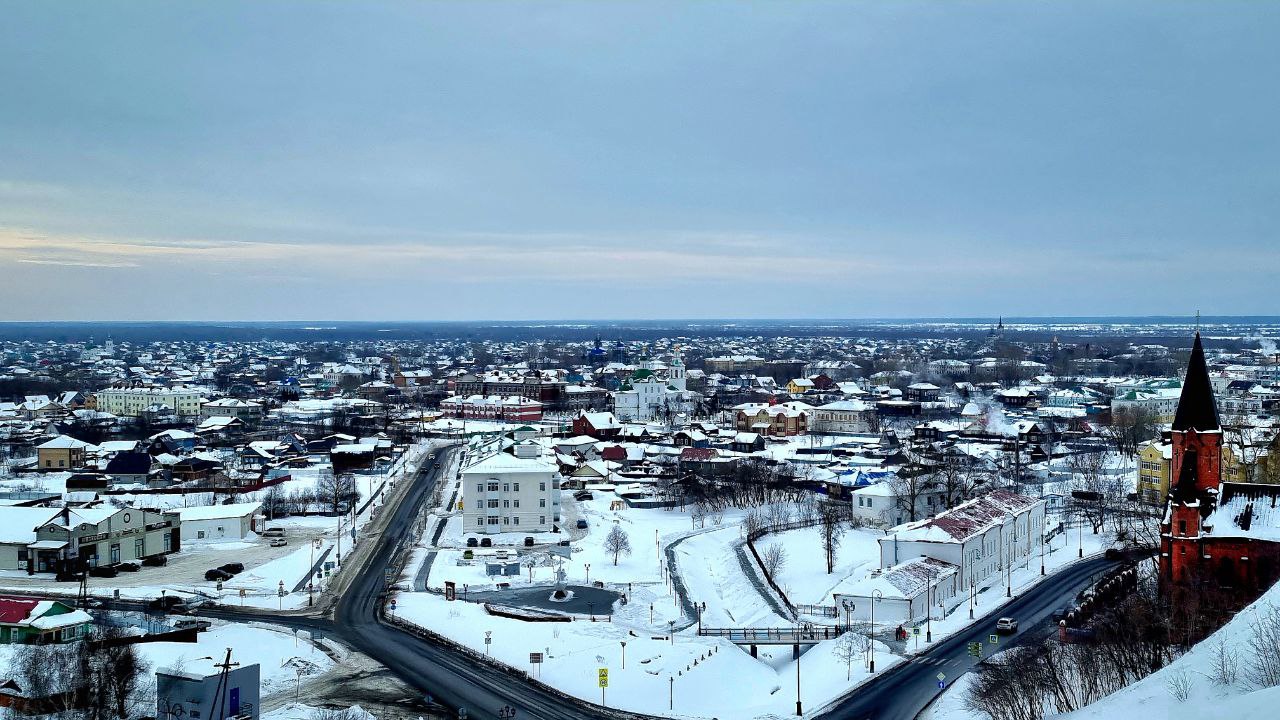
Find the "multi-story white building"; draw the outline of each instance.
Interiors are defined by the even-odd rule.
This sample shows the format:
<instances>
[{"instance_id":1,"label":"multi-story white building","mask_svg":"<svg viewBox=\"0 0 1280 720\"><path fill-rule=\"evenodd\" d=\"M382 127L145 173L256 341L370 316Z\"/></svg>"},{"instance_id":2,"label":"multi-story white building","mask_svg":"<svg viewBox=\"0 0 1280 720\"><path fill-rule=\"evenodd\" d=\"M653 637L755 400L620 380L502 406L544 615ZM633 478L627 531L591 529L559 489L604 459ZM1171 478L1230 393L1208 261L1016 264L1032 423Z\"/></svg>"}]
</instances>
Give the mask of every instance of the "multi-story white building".
<instances>
[{"instance_id":1,"label":"multi-story white building","mask_svg":"<svg viewBox=\"0 0 1280 720\"><path fill-rule=\"evenodd\" d=\"M961 504L932 518L902 525L880 538L881 568L891 568L914 558L927 557L956 566L960 588L967 589L972 585L979 588L996 579L1008 568L1022 566L1039 553L1043 543L1046 502L1004 490L997 490Z\"/></svg>"},{"instance_id":2,"label":"multi-story white building","mask_svg":"<svg viewBox=\"0 0 1280 720\"><path fill-rule=\"evenodd\" d=\"M541 458L542 449L534 443L523 443L513 447L514 454L501 452L464 469L462 473L464 530L468 533L547 532L560 520L560 475L556 465Z\"/></svg>"},{"instance_id":3,"label":"multi-story white building","mask_svg":"<svg viewBox=\"0 0 1280 720\"><path fill-rule=\"evenodd\" d=\"M122 417L138 417L153 406L168 408L180 417L195 417L199 415L203 399L198 389L187 387L124 387L104 389L95 394L95 409Z\"/></svg>"},{"instance_id":4,"label":"multi-story white building","mask_svg":"<svg viewBox=\"0 0 1280 720\"><path fill-rule=\"evenodd\" d=\"M201 418L206 420L215 417L237 418L245 422L255 423L261 420L263 416L263 407L260 403L232 398L222 398L201 403Z\"/></svg>"},{"instance_id":5,"label":"multi-story white building","mask_svg":"<svg viewBox=\"0 0 1280 720\"><path fill-rule=\"evenodd\" d=\"M874 407L860 400L853 399L837 401L821 405L814 409L810 430L817 433L864 433L870 430L869 418L874 414Z\"/></svg>"}]
</instances>

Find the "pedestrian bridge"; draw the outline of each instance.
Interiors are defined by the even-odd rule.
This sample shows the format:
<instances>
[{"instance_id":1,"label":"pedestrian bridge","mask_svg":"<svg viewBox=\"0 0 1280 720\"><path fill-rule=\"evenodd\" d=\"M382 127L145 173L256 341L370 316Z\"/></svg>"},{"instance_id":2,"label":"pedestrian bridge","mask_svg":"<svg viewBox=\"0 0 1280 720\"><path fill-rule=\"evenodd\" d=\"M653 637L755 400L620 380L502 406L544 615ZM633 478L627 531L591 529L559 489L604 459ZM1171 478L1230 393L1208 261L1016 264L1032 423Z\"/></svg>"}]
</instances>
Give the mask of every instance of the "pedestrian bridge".
<instances>
[{"instance_id":1,"label":"pedestrian bridge","mask_svg":"<svg viewBox=\"0 0 1280 720\"><path fill-rule=\"evenodd\" d=\"M698 629L698 635L710 637L723 637L738 645L807 645L837 638L849 629L845 626L837 625L802 625L794 627L772 628L713 628L703 627Z\"/></svg>"}]
</instances>

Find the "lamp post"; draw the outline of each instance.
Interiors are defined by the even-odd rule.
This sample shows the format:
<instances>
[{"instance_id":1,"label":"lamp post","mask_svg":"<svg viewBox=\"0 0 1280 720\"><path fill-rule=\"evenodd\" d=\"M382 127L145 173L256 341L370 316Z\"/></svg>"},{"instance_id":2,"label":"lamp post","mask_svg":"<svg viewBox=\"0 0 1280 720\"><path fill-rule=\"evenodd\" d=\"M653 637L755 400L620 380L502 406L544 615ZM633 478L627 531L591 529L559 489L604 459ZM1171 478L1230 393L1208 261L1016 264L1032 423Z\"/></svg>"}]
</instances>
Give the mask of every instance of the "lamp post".
<instances>
[{"instance_id":1,"label":"lamp post","mask_svg":"<svg viewBox=\"0 0 1280 720\"><path fill-rule=\"evenodd\" d=\"M670 644L674 646L674 620L668 620L669 630Z\"/></svg>"},{"instance_id":2,"label":"lamp post","mask_svg":"<svg viewBox=\"0 0 1280 720\"><path fill-rule=\"evenodd\" d=\"M874 641L874 636L876 627L874 620L874 610L876 603L882 601L883 593L878 588L871 591L872 600L870 613L871 623L871 641L869 644L870 652L869 673L875 673Z\"/></svg>"},{"instance_id":3,"label":"lamp post","mask_svg":"<svg viewBox=\"0 0 1280 720\"><path fill-rule=\"evenodd\" d=\"M669 676L669 710L673 710L673 692L674 678L673 676Z\"/></svg>"},{"instance_id":4,"label":"lamp post","mask_svg":"<svg viewBox=\"0 0 1280 720\"><path fill-rule=\"evenodd\" d=\"M1041 571L1042 576L1046 575L1045 560L1045 550L1044 527L1042 522L1040 529L1040 549Z\"/></svg>"},{"instance_id":5,"label":"lamp post","mask_svg":"<svg viewBox=\"0 0 1280 720\"><path fill-rule=\"evenodd\" d=\"M929 600L928 607L927 627L926 636L926 642L931 643L932 634L931 630L932 618L932 600L935 593L936 580L938 572L930 573L930 585L928 589Z\"/></svg>"},{"instance_id":6,"label":"lamp post","mask_svg":"<svg viewBox=\"0 0 1280 720\"><path fill-rule=\"evenodd\" d=\"M796 716L803 716L801 694L801 661L799 651L799 646L797 643L796 666Z\"/></svg>"},{"instance_id":7,"label":"lamp post","mask_svg":"<svg viewBox=\"0 0 1280 720\"><path fill-rule=\"evenodd\" d=\"M590 617L591 622L595 622L594 615L594 601L588 601Z\"/></svg>"},{"instance_id":8,"label":"lamp post","mask_svg":"<svg viewBox=\"0 0 1280 720\"><path fill-rule=\"evenodd\" d=\"M976 593L975 582L971 577L970 586L970 600L969 613L970 619L974 619L974 610L976 602Z\"/></svg>"},{"instance_id":9,"label":"lamp post","mask_svg":"<svg viewBox=\"0 0 1280 720\"><path fill-rule=\"evenodd\" d=\"M620 641L621 649L621 665L622 669L625 669L625 655L626 641Z\"/></svg>"},{"instance_id":10,"label":"lamp post","mask_svg":"<svg viewBox=\"0 0 1280 720\"><path fill-rule=\"evenodd\" d=\"M1083 519L1081 519L1078 524L1078 557L1083 558L1083 547L1082 543L1083 531Z\"/></svg>"},{"instance_id":11,"label":"lamp post","mask_svg":"<svg viewBox=\"0 0 1280 720\"><path fill-rule=\"evenodd\" d=\"M591 567L589 563L584 563L585 570L586 576L586 584L590 586L589 572Z\"/></svg>"},{"instance_id":12,"label":"lamp post","mask_svg":"<svg viewBox=\"0 0 1280 720\"><path fill-rule=\"evenodd\" d=\"M855 606L852 600L846 599L841 601L846 613L846 631L851 631L852 627L851 618L851 613Z\"/></svg>"}]
</instances>

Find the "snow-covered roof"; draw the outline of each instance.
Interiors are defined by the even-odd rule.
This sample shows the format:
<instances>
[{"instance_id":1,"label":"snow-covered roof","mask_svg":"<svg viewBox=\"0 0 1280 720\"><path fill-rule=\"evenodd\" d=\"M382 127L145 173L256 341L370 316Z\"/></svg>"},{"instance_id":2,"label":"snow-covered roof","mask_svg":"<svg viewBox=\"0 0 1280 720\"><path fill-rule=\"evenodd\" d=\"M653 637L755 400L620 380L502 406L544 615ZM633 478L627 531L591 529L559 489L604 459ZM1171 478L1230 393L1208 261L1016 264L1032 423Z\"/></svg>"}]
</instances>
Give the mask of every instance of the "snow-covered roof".
<instances>
[{"instance_id":1,"label":"snow-covered roof","mask_svg":"<svg viewBox=\"0 0 1280 720\"><path fill-rule=\"evenodd\" d=\"M1280 542L1280 486L1237 483L1222 483L1217 507L1204 522L1206 534L1216 537L1239 537Z\"/></svg>"},{"instance_id":2,"label":"snow-covered roof","mask_svg":"<svg viewBox=\"0 0 1280 720\"><path fill-rule=\"evenodd\" d=\"M1000 488L987 494L961 504L932 518L905 524L893 529L898 540L914 540L932 542L962 542L983 531L1012 514L1020 512L1042 501Z\"/></svg>"},{"instance_id":3,"label":"snow-covered roof","mask_svg":"<svg viewBox=\"0 0 1280 720\"><path fill-rule=\"evenodd\" d=\"M261 502L242 503L215 505L183 508L178 511L182 522L222 519L237 518L255 514L261 506Z\"/></svg>"}]
</instances>

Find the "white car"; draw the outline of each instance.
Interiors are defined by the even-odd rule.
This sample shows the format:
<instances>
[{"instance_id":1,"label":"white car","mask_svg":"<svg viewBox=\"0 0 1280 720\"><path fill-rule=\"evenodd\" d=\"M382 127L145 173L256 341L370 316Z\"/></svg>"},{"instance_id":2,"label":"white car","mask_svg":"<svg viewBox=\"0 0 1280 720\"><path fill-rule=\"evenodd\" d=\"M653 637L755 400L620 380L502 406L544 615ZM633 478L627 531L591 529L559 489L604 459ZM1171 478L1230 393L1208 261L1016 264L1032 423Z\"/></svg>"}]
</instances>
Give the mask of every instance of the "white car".
<instances>
[{"instance_id":1,"label":"white car","mask_svg":"<svg viewBox=\"0 0 1280 720\"><path fill-rule=\"evenodd\" d=\"M270 544L271 547L278 547L287 546L287 539L282 537L276 537L271 539Z\"/></svg>"},{"instance_id":2,"label":"white car","mask_svg":"<svg viewBox=\"0 0 1280 720\"><path fill-rule=\"evenodd\" d=\"M1003 617L998 620L996 624L996 632L999 634L1012 634L1017 632L1018 624L1016 619L1008 617Z\"/></svg>"}]
</instances>

